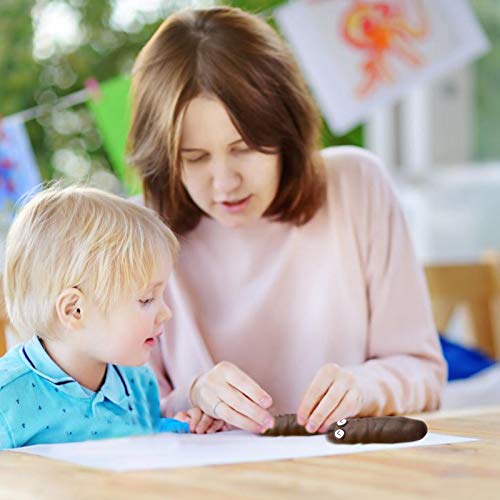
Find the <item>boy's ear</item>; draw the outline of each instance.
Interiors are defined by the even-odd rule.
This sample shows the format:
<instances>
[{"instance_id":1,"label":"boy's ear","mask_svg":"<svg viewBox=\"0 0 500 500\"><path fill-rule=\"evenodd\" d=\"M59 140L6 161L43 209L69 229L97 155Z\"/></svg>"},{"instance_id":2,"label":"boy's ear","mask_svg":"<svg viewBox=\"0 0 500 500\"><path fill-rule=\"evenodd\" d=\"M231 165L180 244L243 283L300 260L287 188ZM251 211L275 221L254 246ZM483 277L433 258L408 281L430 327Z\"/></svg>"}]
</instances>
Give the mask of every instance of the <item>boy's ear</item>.
<instances>
[{"instance_id":1,"label":"boy's ear","mask_svg":"<svg viewBox=\"0 0 500 500\"><path fill-rule=\"evenodd\" d=\"M69 329L79 329L82 325L82 315L83 294L76 288L67 288L60 293L56 300L56 310L58 318L64 326Z\"/></svg>"}]
</instances>

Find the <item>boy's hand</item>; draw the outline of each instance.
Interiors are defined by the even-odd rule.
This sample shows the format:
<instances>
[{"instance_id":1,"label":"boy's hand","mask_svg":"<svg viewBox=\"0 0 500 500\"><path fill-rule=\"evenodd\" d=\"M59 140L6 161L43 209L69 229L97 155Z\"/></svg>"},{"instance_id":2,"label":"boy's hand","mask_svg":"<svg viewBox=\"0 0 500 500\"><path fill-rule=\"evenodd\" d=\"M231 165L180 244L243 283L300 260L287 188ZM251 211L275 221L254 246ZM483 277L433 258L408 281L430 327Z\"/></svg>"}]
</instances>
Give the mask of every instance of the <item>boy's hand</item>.
<instances>
[{"instance_id":1,"label":"boy's hand","mask_svg":"<svg viewBox=\"0 0 500 500\"><path fill-rule=\"evenodd\" d=\"M201 409L197 407L193 407L186 412L179 412L173 417L177 420L189 423L190 431L192 433L196 433L200 434L207 433L214 433L222 429L224 425L224 421L215 419L203 413Z\"/></svg>"}]
</instances>

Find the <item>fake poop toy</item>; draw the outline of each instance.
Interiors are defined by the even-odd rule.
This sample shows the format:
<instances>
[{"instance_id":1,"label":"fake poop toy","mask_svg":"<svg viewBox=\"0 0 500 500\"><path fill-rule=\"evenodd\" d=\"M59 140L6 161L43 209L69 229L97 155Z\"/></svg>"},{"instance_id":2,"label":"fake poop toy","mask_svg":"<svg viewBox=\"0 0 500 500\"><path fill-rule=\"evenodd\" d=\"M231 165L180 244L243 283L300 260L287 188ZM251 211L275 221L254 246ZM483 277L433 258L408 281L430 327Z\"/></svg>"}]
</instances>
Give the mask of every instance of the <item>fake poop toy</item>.
<instances>
[{"instance_id":1,"label":"fake poop toy","mask_svg":"<svg viewBox=\"0 0 500 500\"><path fill-rule=\"evenodd\" d=\"M340 444L395 443L415 441L422 439L427 434L427 427L424 421L398 416L386 416L384 417L370 417L342 419L331 425L326 434L327 438L330 442ZM264 433L265 436L309 436L320 433L311 434L301 425L297 423L295 413L275 416L275 426Z\"/></svg>"}]
</instances>

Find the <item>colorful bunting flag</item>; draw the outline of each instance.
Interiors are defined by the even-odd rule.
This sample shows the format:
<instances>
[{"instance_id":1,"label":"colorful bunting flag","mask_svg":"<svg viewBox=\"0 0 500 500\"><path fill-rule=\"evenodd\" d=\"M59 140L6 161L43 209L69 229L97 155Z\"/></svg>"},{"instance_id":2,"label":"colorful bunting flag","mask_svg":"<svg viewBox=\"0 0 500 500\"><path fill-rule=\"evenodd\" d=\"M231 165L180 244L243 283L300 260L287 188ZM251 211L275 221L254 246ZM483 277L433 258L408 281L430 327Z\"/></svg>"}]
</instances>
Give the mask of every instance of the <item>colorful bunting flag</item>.
<instances>
[{"instance_id":1,"label":"colorful bunting flag","mask_svg":"<svg viewBox=\"0 0 500 500\"><path fill-rule=\"evenodd\" d=\"M126 143L131 116L131 109L129 100L130 78L120 76L99 84L97 88L91 91L93 98L88 100L87 104L92 114L103 139L103 145L108 155L115 173L122 182L128 194L136 194L140 192L140 181L136 173L125 163Z\"/></svg>"},{"instance_id":2,"label":"colorful bunting flag","mask_svg":"<svg viewBox=\"0 0 500 500\"><path fill-rule=\"evenodd\" d=\"M14 205L23 195L40 187L42 181L29 138L22 120L7 117L0 121L0 216L4 224L9 223L12 217Z\"/></svg>"}]
</instances>

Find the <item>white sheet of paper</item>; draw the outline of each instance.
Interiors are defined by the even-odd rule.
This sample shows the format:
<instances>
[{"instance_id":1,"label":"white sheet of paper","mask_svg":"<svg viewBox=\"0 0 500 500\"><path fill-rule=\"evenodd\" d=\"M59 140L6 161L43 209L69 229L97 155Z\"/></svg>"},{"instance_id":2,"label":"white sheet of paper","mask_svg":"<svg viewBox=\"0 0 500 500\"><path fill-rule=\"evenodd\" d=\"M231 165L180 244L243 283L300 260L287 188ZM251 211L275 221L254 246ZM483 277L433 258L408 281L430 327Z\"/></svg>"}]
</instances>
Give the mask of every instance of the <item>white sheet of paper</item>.
<instances>
[{"instance_id":1,"label":"white sheet of paper","mask_svg":"<svg viewBox=\"0 0 500 500\"><path fill-rule=\"evenodd\" d=\"M331 444L324 436L296 437L266 437L254 435L243 431L229 431L210 435L176 434L165 433L152 436L48 445L38 445L17 449L12 451L32 454L85 466L115 471L124 471L201 466L275 460L344 454L466 442L476 440L472 438L430 433L423 439L416 442L392 444L346 445Z\"/></svg>"}]
</instances>

